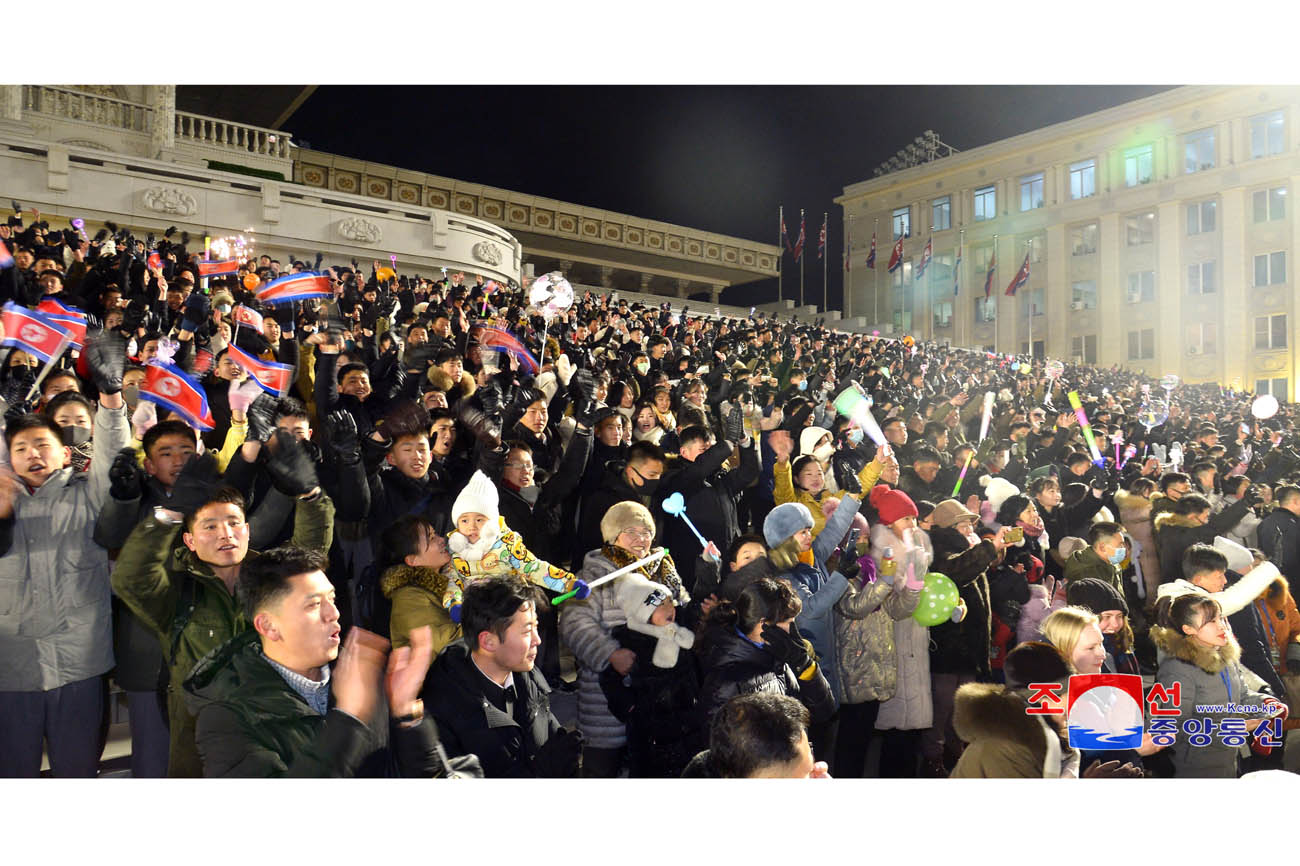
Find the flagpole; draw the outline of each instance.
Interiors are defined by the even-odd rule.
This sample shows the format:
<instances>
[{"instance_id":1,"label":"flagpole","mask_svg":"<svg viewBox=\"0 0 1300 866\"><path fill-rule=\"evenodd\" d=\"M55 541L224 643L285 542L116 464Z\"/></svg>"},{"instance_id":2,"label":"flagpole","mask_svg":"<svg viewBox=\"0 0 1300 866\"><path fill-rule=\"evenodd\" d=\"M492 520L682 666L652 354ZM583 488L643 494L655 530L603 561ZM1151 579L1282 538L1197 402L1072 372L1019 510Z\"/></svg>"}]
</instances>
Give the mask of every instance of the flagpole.
<instances>
[{"instance_id":1,"label":"flagpole","mask_svg":"<svg viewBox=\"0 0 1300 866\"><path fill-rule=\"evenodd\" d=\"M805 213L803 208L801 208L801 237L805 240L799 251L800 277L800 284L799 305L801 308L804 304L804 270L806 238L805 223Z\"/></svg>"},{"instance_id":2,"label":"flagpole","mask_svg":"<svg viewBox=\"0 0 1300 866\"><path fill-rule=\"evenodd\" d=\"M852 315L853 272L851 268L851 249L852 227L854 217L851 213L846 233L845 245L846 271L849 275L848 282L847 291L843 292L842 305L845 309L841 312L847 317Z\"/></svg>"},{"instance_id":3,"label":"flagpole","mask_svg":"<svg viewBox=\"0 0 1300 866\"><path fill-rule=\"evenodd\" d=\"M993 295L995 306L995 332L994 353L996 354L999 350L1000 314L1000 295ZM993 246L992 253L994 274L993 278L994 282L989 284L991 286L996 284L996 251L998 236L996 233L993 237Z\"/></svg>"},{"instance_id":4,"label":"flagpole","mask_svg":"<svg viewBox=\"0 0 1300 866\"><path fill-rule=\"evenodd\" d=\"M778 237L779 257L778 280L778 304L782 299L782 289L784 254L784 234L783 205L779 205L779 232Z\"/></svg>"},{"instance_id":5,"label":"flagpole","mask_svg":"<svg viewBox=\"0 0 1300 866\"><path fill-rule=\"evenodd\" d=\"M955 264L954 283L954 298L953 302L954 308L954 337L960 345L960 341L958 333L961 327L958 323L960 321L958 307L959 305L957 300L961 283L960 276L960 272L962 264L962 254L964 243L964 229L959 231L959 242Z\"/></svg>"},{"instance_id":6,"label":"flagpole","mask_svg":"<svg viewBox=\"0 0 1300 866\"><path fill-rule=\"evenodd\" d=\"M873 325L879 327L878 302L878 278L879 274L877 264L874 260L872 264L873 276ZM878 217L873 224L873 244L877 236L878 228Z\"/></svg>"},{"instance_id":7,"label":"flagpole","mask_svg":"<svg viewBox=\"0 0 1300 866\"><path fill-rule=\"evenodd\" d=\"M932 258L932 235L927 244L925 250L930 252L930 258L926 260L926 266L925 270L926 284L925 288L926 298L926 328L927 340L933 340L932 304L933 300L932 296L933 274L930 265ZM923 250L923 259L926 253Z\"/></svg>"},{"instance_id":8,"label":"flagpole","mask_svg":"<svg viewBox=\"0 0 1300 866\"><path fill-rule=\"evenodd\" d=\"M1031 362L1034 356L1032 322L1034 313L1032 299L1032 290L1027 295L1028 327L1028 352ZM1027 247L1031 241L1027 241L1026 243ZM1016 278L1019 279L1019 271Z\"/></svg>"},{"instance_id":9,"label":"flagpole","mask_svg":"<svg viewBox=\"0 0 1300 866\"><path fill-rule=\"evenodd\" d=\"M822 312L824 316L827 311L828 303L827 277L829 254L828 219L828 212L824 212L823 231L823 248L822 252L823 268L823 303Z\"/></svg>"}]
</instances>

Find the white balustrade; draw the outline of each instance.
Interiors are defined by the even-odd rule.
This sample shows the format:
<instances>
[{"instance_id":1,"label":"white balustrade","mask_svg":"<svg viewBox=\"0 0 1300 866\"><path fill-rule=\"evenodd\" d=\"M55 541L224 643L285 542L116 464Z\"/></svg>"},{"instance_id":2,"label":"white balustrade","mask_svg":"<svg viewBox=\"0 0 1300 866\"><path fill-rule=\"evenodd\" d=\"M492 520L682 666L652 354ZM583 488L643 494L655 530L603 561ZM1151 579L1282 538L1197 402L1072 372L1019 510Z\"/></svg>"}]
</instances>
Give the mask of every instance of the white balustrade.
<instances>
[{"instance_id":1,"label":"white balustrade","mask_svg":"<svg viewBox=\"0 0 1300 866\"><path fill-rule=\"evenodd\" d=\"M125 100L64 88L35 85L23 85L23 110L27 112L114 128L126 131L149 133L151 129L152 111L150 106Z\"/></svg>"},{"instance_id":2,"label":"white balustrade","mask_svg":"<svg viewBox=\"0 0 1300 866\"><path fill-rule=\"evenodd\" d=\"M177 111L175 133L177 141L242 152L273 158L291 159L291 143L289 135L281 131L263 128L185 112Z\"/></svg>"}]
</instances>

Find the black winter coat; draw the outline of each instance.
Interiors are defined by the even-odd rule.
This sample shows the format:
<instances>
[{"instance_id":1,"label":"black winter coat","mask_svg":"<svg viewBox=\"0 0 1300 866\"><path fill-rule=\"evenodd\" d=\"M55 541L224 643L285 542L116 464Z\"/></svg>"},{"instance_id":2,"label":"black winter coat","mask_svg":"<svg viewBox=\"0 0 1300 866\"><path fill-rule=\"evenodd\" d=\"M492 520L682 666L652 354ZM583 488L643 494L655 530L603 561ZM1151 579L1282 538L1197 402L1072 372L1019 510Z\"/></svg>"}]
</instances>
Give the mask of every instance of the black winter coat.
<instances>
[{"instance_id":1,"label":"black winter coat","mask_svg":"<svg viewBox=\"0 0 1300 866\"><path fill-rule=\"evenodd\" d=\"M986 571L998 557L997 549L987 539L970 548L966 538L954 529L934 527L930 534L934 550L933 571L948 576L956 585L969 611L961 623L945 622L930 628L931 649L930 660L932 673L973 674L984 681L991 678L990 656L992 623L990 589Z\"/></svg>"},{"instance_id":2,"label":"black winter coat","mask_svg":"<svg viewBox=\"0 0 1300 866\"><path fill-rule=\"evenodd\" d=\"M710 633L705 662L702 704L706 727L719 707L737 695L764 692L788 695L797 698L809 710L811 726L828 720L837 709L829 684L819 667L809 680L800 680L792 669L766 649L758 647L739 634L733 625L715 625Z\"/></svg>"},{"instance_id":3,"label":"black winter coat","mask_svg":"<svg viewBox=\"0 0 1300 866\"><path fill-rule=\"evenodd\" d=\"M1160 564L1161 583L1169 583L1185 576L1182 569L1182 558L1188 548L1197 543L1212 544L1216 536L1225 534L1238 524L1250 506L1245 500L1240 500L1214 516L1204 525L1193 524L1188 517L1171 512L1162 513L1154 519L1154 533Z\"/></svg>"},{"instance_id":4,"label":"black winter coat","mask_svg":"<svg viewBox=\"0 0 1300 866\"><path fill-rule=\"evenodd\" d=\"M683 493L686 503L686 514L705 538L714 542L720 551L725 551L740 533L737 503L742 492L758 479L761 470L756 449L752 447L742 449L740 466L727 472L722 468L734 448L733 444L723 440L699 456L693 462L678 458L659 485L665 497L675 492ZM682 562L678 569L688 591L694 595L696 555L685 555L687 551L693 554L700 549L699 541L680 517L670 517L664 525L665 545L677 553Z\"/></svg>"},{"instance_id":5,"label":"black winter coat","mask_svg":"<svg viewBox=\"0 0 1300 866\"><path fill-rule=\"evenodd\" d=\"M569 553L570 537L564 526L564 516L574 497L579 480L585 468L592 445L591 430L575 430L559 468L542 486L535 504L531 504L500 480L501 467L493 466L488 470L496 482L499 493L499 512L509 527L520 535L529 551L542 560L557 564L565 561Z\"/></svg>"},{"instance_id":6,"label":"black winter coat","mask_svg":"<svg viewBox=\"0 0 1300 866\"><path fill-rule=\"evenodd\" d=\"M1261 521L1257 529L1259 548L1288 580L1294 583L1300 583L1300 518L1283 508L1276 508Z\"/></svg>"},{"instance_id":7,"label":"black winter coat","mask_svg":"<svg viewBox=\"0 0 1300 866\"><path fill-rule=\"evenodd\" d=\"M466 642L462 639L447 646L434 662L426 679L423 695L425 711L434 717L442 743L449 756L477 755L486 778L532 777L536 775L534 763L539 751L562 728L550 709L550 689L540 671L535 668L526 674L516 673L513 679L524 707L516 709L516 715L522 714L527 723L523 725L494 706L484 694L483 687L488 682L472 660Z\"/></svg>"},{"instance_id":8,"label":"black winter coat","mask_svg":"<svg viewBox=\"0 0 1300 866\"><path fill-rule=\"evenodd\" d=\"M656 535L651 546L664 546L663 514L656 504L661 497L643 495L640 491L631 487L624 476L625 463L619 462L607 465L600 488L584 498L581 507L578 536L578 547L575 551L573 561L580 563L588 551L599 549L605 543L600 530L600 522L610 507L622 501L634 501L646 506L654 517L656 525Z\"/></svg>"},{"instance_id":9,"label":"black winter coat","mask_svg":"<svg viewBox=\"0 0 1300 866\"><path fill-rule=\"evenodd\" d=\"M670 669L655 667L651 661L658 639L621 625L614 628L609 635L622 646L636 653L636 661L628 676L621 675L610 665L600 675L600 684L611 712L626 728L632 777L644 778L674 778L680 776L690 759L707 745L708 737L699 703L700 685L696 659L692 651L680 649L676 666Z\"/></svg>"}]
</instances>

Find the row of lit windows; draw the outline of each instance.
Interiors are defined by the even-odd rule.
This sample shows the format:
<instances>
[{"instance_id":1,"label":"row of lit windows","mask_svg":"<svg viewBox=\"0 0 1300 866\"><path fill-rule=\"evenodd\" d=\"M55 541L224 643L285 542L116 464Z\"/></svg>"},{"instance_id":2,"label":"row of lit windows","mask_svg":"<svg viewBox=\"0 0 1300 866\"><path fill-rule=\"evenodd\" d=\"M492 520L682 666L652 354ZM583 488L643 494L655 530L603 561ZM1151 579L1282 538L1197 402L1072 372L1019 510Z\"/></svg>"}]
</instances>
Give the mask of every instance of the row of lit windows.
<instances>
[{"instance_id":1,"label":"row of lit windows","mask_svg":"<svg viewBox=\"0 0 1300 866\"><path fill-rule=\"evenodd\" d=\"M1256 159L1282 154L1284 145L1285 112L1278 110L1249 118L1251 158ZM1183 171L1188 174L1215 168L1217 164L1216 128L1210 127L1185 134L1183 138ZM1125 187L1134 187L1150 183L1154 176L1154 143L1148 143L1123 150ZM1087 198L1097 194L1097 157L1092 157L1068 165L1069 196L1072 201ZM1045 207L1044 173L1040 171L1019 177L1019 211L1024 212ZM993 220L998 216L996 186L991 184L976 189L973 194L973 222ZM951 195L931 200L931 232L951 229ZM905 206L894 210L892 216L892 237L911 237L911 207ZM1270 216L1272 203L1267 199L1271 191L1264 191L1264 218L1260 217L1259 193L1256 194L1255 222L1282 218L1284 209L1276 216Z\"/></svg>"}]
</instances>

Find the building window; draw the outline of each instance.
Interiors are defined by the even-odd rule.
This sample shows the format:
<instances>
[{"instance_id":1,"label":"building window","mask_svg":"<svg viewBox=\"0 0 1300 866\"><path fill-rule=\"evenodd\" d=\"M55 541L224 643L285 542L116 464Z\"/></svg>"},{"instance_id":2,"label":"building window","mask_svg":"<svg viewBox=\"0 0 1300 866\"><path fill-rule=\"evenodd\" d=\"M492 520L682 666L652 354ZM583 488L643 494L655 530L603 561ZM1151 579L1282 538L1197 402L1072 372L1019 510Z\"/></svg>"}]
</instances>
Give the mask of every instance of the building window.
<instances>
[{"instance_id":1,"label":"building window","mask_svg":"<svg viewBox=\"0 0 1300 866\"><path fill-rule=\"evenodd\" d=\"M1184 135L1184 151L1185 173L1191 173L1215 168L1215 133L1212 127L1200 130Z\"/></svg>"},{"instance_id":2,"label":"building window","mask_svg":"<svg viewBox=\"0 0 1300 866\"><path fill-rule=\"evenodd\" d=\"M1154 270L1134 272L1128 273L1128 284L1127 299L1128 303L1138 303L1154 301Z\"/></svg>"},{"instance_id":3,"label":"building window","mask_svg":"<svg viewBox=\"0 0 1300 866\"><path fill-rule=\"evenodd\" d=\"M1194 295L1215 293L1216 289L1215 272L1215 260L1188 265L1187 272L1188 293Z\"/></svg>"},{"instance_id":4,"label":"building window","mask_svg":"<svg viewBox=\"0 0 1300 866\"><path fill-rule=\"evenodd\" d=\"M1149 244L1154 241L1155 221L1155 213L1147 213L1125 217L1127 246L1135 246Z\"/></svg>"},{"instance_id":5,"label":"building window","mask_svg":"<svg viewBox=\"0 0 1300 866\"><path fill-rule=\"evenodd\" d=\"M1040 235L1028 239L1026 242L1027 250L1031 263L1039 263L1043 261L1045 250L1045 236Z\"/></svg>"},{"instance_id":6,"label":"building window","mask_svg":"<svg viewBox=\"0 0 1300 866\"><path fill-rule=\"evenodd\" d=\"M1098 232L1098 224L1092 223L1086 225L1070 227L1072 256L1077 256L1095 254L1097 250Z\"/></svg>"},{"instance_id":7,"label":"building window","mask_svg":"<svg viewBox=\"0 0 1300 866\"><path fill-rule=\"evenodd\" d=\"M1255 223L1281 220L1285 218L1286 187L1278 187L1266 190L1259 190L1253 193L1253 210Z\"/></svg>"},{"instance_id":8,"label":"building window","mask_svg":"<svg viewBox=\"0 0 1300 866\"><path fill-rule=\"evenodd\" d=\"M910 237L910 207L903 207L894 210L892 218L893 232L893 238L904 237Z\"/></svg>"},{"instance_id":9,"label":"building window","mask_svg":"<svg viewBox=\"0 0 1300 866\"><path fill-rule=\"evenodd\" d=\"M1080 199L1089 197L1095 194L1096 159L1090 159L1069 165L1070 185L1071 199Z\"/></svg>"},{"instance_id":10,"label":"building window","mask_svg":"<svg viewBox=\"0 0 1300 866\"><path fill-rule=\"evenodd\" d=\"M1187 331L1187 354L1191 355L1198 354L1212 355L1217 353L1217 323L1212 322L1189 324Z\"/></svg>"},{"instance_id":11,"label":"building window","mask_svg":"<svg viewBox=\"0 0 1300 866\"><path fill-rule=\"evenodd\" d=\"M975 323L978 324L996 321L997 314L997 300L996 293L986 300L981 294L975 298Z\"/></svg>"},{"instance_id":12,"label":"building window","mask_svg":"<svg viewBox=\"0 0 1300 866\"><path fill-rule=\"evenodd\" d=\"M1265 350L1287 348L1287 314L1274 314L1255 317L1255 348Z\"/></svg>"},{"instance_id":13,"label":"building window","mask_svg":"<svg viewBox=\"0 0 1300 866\"><path fill-rule=\"evenodd\" d=\"M902 287L906 285L910 285L912 281L912 270L913 266L912 262L906 261L892 274L892 285L895 287Z\"/></svg>"},{"instance_id":14,"label":"building window","mask_svg":"<svg viewBox=\"0 0 1300 866\"><path fill-rule=\"evenodd\" d=\"M948 328L952 326L953 306L951 301L936 302L933 307L933 324L935 328Z\"/></svg>"},{"instance_id":15,"label":"building window","mask_svg":"<svg viewBox=\"0 0 1300 866\"><path fill-rule=\"evenodd\" d=\"M1141 360L1154 359L1154 329L1142 329L1141 331L1128 331L1128 360Z\"/></svg>"},{"instance_id":16,"label":"building window","mask_svg":"<svg viewBox=\"0 0 1300 866\"><path fill-rule=\"evenodd\" d=\"M1281 402L1286 402L1288 398L1289 383L1287 378L1276 378L1272 379L1263 379L1257 380L1255 390L1257 395L1261 395L1271 394Z\"/></svg>"},{"instance_id":17,"label":"building window","mask_svg":"<svg viewBox=\"0 0 1300 866\"><path fill-rule=\"evenodd\" d=\"M1284 115L1282 110L1250 117L1251 153L1251 158L1256 159L1282 153L1283 149Z\"/></svg>"},{"instance_id":18,"label":"building window","mask_svg":"<svg viewBox=\"0 0 1300 866\"><path fill-rule=\"evenodd\" d=\"M1072 346L1071 351L1072 357L1085 363L1096 364L1096 357L1097 339L1096 335L1072 336Z\"/></svg>"},{"instance_id":19,"label":"building window","mask_svg":"<svg viewBox=\"0 0 1300 866\"><path fill-rule=\"evenodd\" d=\"M1126 186L1131 187L1149 183L1153 176L1153 146L1149 144L1126 150L1124 154L1125 166L1125 180Z\"/></svg>"},{"instance_id":20,"label":"building window","mask_svg":"<svg viewBox=\"0 0 1300 866\"><path fill-rule=\"evenodd\" d=\"M974 218L976 222L994 219L997 215L996 204L996 191L995 186L987 186L974 190Z\"/></svg>"},{"instance_id":21,"label":"building window","mask_svg":"<svg viewBox=\"0 0 1300 866\"><path fill-rule=\"evenodd\" d=\"M1027 211L1044 207L1044 175L1041 171L1034 174L1021 177L1020 182L1021 201L1020 210Z\"/></svg>"},{"instance_id":22,"label":"building window","mask_svg":"<svg viewBox=\"0 0 1300 866\"><path fill-rule=\"evenodd\" d=\"M1045 289L1040 288L1029 290L1021 289L1020 296L1022 297L1020 313L1022 317L1026 315L1029 309L1033 309L1033 315L1037 317L1045 315Z\"/></svg>"},{"instance_id":23,"label":"building window","mask_svg":"<svg viewBox=\"0 0 1300 866\"><path fill-rule=\"evenodd\" d=\"M1254 286L1258 287L1267 285L1284 284L1286 280L1286 256L1285 252L1280 251L1254 256Z\"/></svg>"},{"instance_id":24,"label":"building window","mask_svg":"<svg viewBox=\"0 0 1300 866\"><path fill-rule=\"evenodd\" d=\"M1216 203L1213 199L1187 205L1187 231L1189 235L1212 232L1216 230Z\"/></svg>"},{"instance_id":25,"label":"building window","mask_svg":"<svg viewBox=\"0 0 1300 866\"><path fill-rule=\"evenodd\" d=\"M1070 308L1075 311L1097 309L1097 288L1095 280L1077 281L1072 283L1071 303Z\"/></svg>"},{"instance_id":26,"label":"building window","mask_svg":"<svg viewBox=\"0 0 1300 866\"><path fill-rule=\"evenodd\" d=\"M945 196L932 201L932 230L937 231L947 230L951 228L951 205L950 196Z\"/></svg>"}]
</instances>

